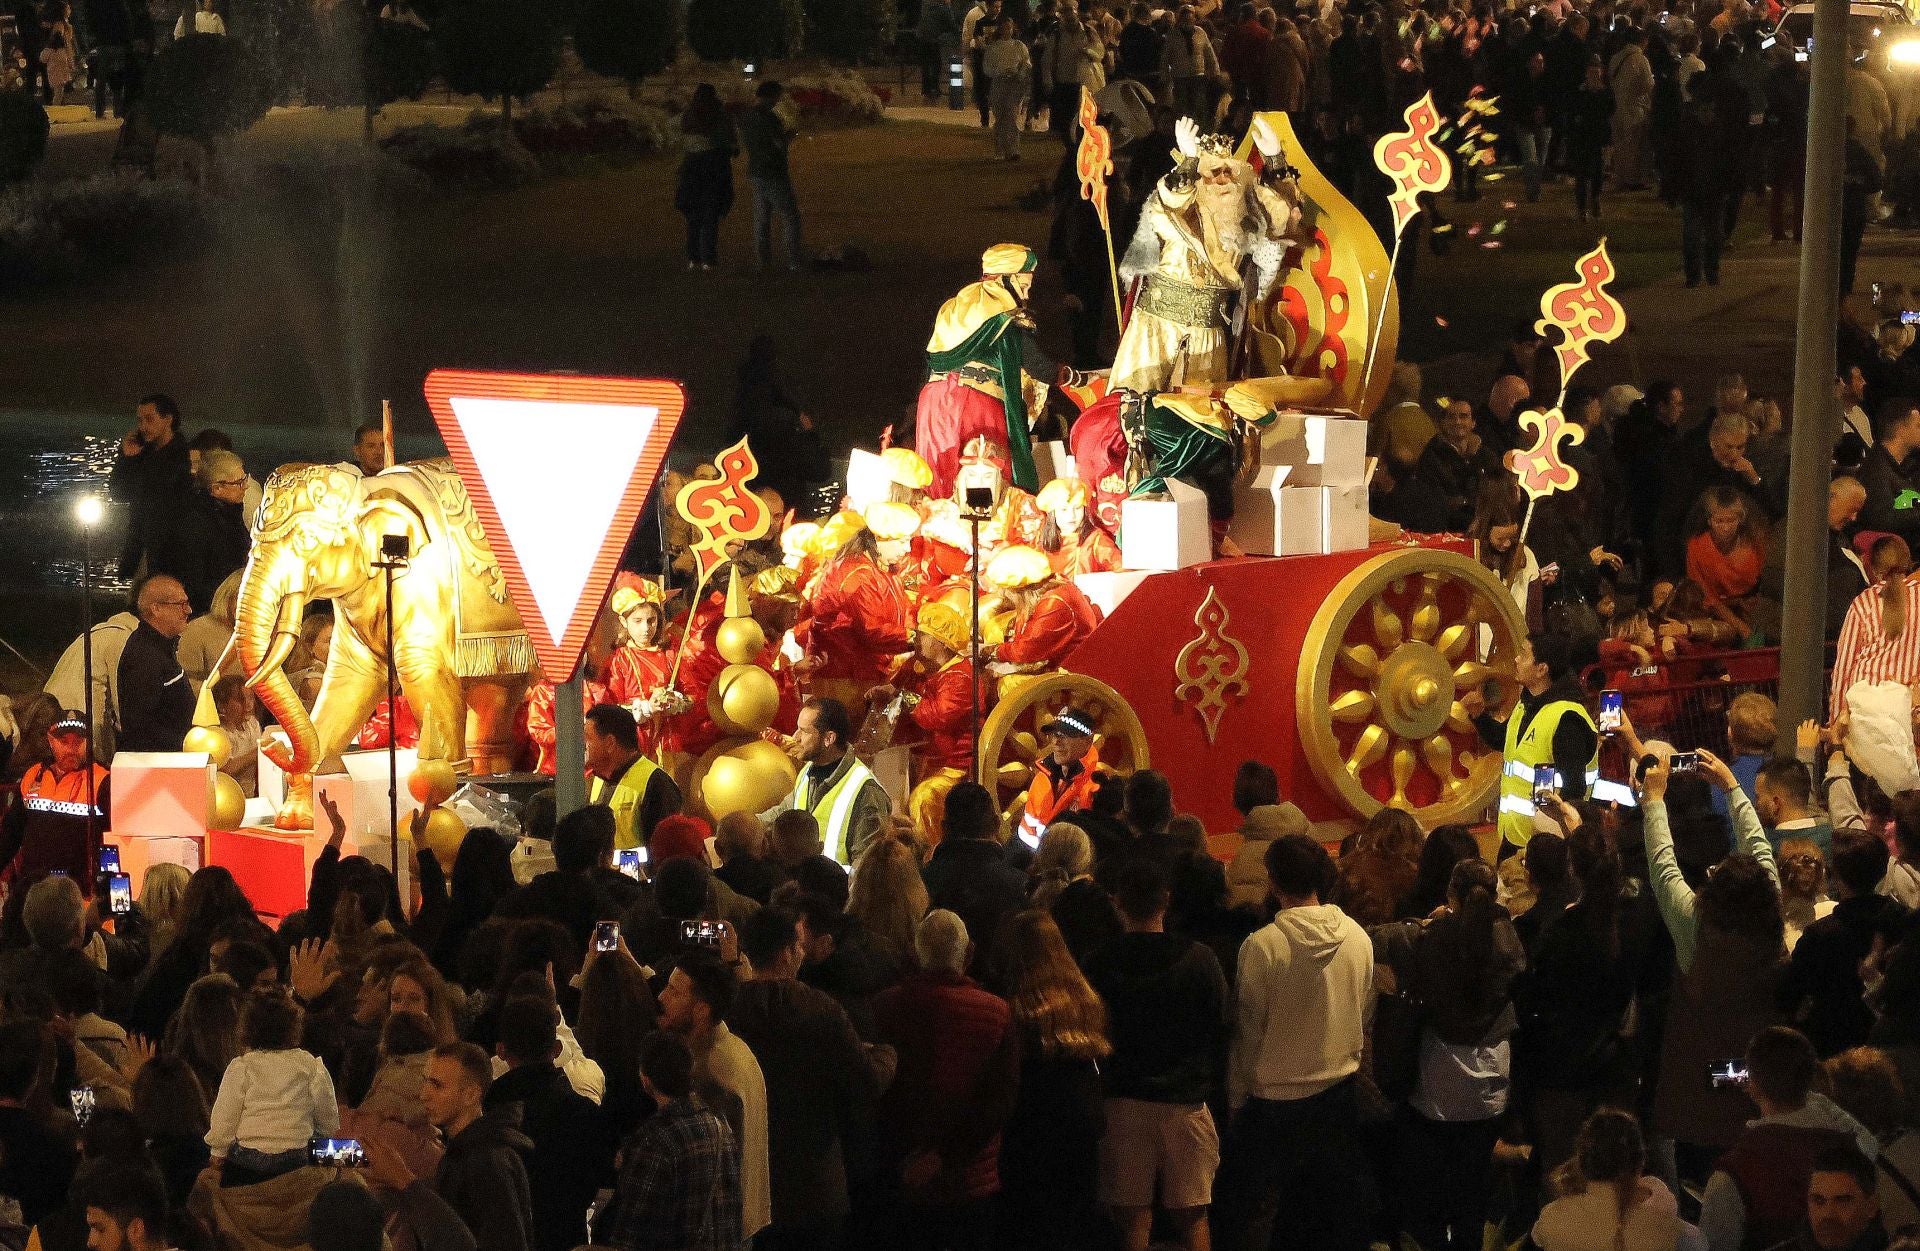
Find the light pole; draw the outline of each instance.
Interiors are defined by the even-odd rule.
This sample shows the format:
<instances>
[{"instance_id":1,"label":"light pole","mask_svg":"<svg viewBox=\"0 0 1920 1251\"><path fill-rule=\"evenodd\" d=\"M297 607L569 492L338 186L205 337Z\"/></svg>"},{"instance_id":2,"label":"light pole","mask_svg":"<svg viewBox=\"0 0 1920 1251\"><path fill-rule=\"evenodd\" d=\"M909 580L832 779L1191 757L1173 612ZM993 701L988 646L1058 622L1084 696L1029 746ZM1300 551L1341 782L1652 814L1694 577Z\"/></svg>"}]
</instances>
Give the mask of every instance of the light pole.
<instances>
[{"instance_id":1,"label":"light pole","mask_svg":"<svg viewBox=\"0 0 1920 1251\"><path fill-rule=\"evenodd\" d=\"M390 862L395 881L399 882L401 865L398 850L398 807L397 736L399 727L398 704L400 696L395 651L394 620L394 578L396 573L408 569L410 562L410 535L402 533L382 535L379 559L373 562L374 567L384 572L387 692L390 842Z\"/></svg>"},{"instance_id":2,"label":"light pole","mask_svg":"<svg viewBox=\"0 0 1920 1251\"><path fill-rule=\"evenodd\" d=\"M104 506L98 496L86 495L77 500L74 507L74 516L80 527L83 547L82 583L83 616L81 637L83 657L83 710L86 721L87 754L86 769L86 839L88 848L97 846L95 780L94 729L98 713L95 704L93 669L91 587L92 544L94 531L104 514Z\"/></svg>"}]
</instances>

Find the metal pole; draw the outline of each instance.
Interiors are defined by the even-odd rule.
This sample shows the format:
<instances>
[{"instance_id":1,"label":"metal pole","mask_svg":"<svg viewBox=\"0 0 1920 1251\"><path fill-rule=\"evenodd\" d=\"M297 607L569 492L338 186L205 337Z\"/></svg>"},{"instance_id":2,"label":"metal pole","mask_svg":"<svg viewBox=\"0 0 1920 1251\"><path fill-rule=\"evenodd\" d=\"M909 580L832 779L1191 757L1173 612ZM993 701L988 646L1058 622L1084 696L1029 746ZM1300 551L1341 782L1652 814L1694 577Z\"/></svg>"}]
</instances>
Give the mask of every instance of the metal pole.
<instances>
[{"instance_id":1,"label":"metal pole","mask_svg":"<svg viewBox=\"0 0 1920 1251\"><path fill-rule=\"evenodd\" d=\"M1842 185L1844 171L1848 0L1815 0L1795 355L1795 374L1786 547L1777 751L1791 755L1798 723L1821 715L1826 592L1826 500L1831 471L1833 385L1836 358Z\"/></svg>"},{"instance_id":2,"label":"metal pole","mask_svg":"<svg viewBox=\"0 0 1920 1251\"><path fill-rule=\"evenodd\" d=\"M970 688L970 744L973 763L972 780L979 784L984 774L979 752L979 736L981 717L981 664L979 539L980 517L970 514L971 550L969 565L970 589L970 662L972 669Z\"/></svg>"},{"instance_id":3,"label":"metal pole","mask_svg":"<svg viewBox=\"0 0 1920 1251\"><path fill-rule=\"evenodd\" d=\"M556 765L555 788L556 818L564 817L587 803L585 782L583 684L577 673L572 679L555 685L555 709Z\"/></svg>"},{"instance_id":4,"label":"metal pole","mask_svg":"<svg viewBox=\"0 0 1920 1251\"><path fill-rule=\"evenodd\" d=\"M86 794L86 842L90 856L97 853L97 801L95 791L95 747L94 728L96 719L91 634L92 622L91 601L92 525L82 524L83 541L83 623L82 638L84 678L83 713L87 721Z\"/></svg>"},{"instance_id":5,"label":"metal pole","mask_svg":"<svg viewBox=\"0 0 1920 1251\"><path fill-rule=\"evenodd\" d=\"M401 874L398 843L397 740L398 728L397 689L397 666L395 658L393 588L395 562L389 558L385 565L385 624L387 667L387 692L390 834L390 865L397 887Z\"/></svg>"}]
</instances>

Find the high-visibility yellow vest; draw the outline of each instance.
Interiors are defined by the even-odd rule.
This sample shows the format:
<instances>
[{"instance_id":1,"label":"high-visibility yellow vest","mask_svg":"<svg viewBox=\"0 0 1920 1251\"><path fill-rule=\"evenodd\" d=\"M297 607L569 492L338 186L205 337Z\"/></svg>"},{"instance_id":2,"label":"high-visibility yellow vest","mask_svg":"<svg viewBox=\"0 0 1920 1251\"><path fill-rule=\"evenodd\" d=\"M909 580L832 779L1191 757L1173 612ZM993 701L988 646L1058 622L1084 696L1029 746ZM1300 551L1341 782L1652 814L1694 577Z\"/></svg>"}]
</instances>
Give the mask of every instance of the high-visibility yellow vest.
<instances>
[{"instance_id":1,"label":"high-visibility yellow vest","mask_svg":"<svg viewBox=\"0 0 1920 1251\"><path fill-rule=\"evenodd\" d=\"M626 849L643 846L642 832L637 826L637 816L649 783L660 767L645 756L640 756L626 771L610 791L602 779L594 777L589 802L604 803L612 810L615 820L615 849Z\"/></svg>"},{"instance_id":2,"label":"high-visibility yellow vest","mask_svg":"<svg viewBox=\"0 0 1920 1251\"><path fill-rule=\"evenodd\" d=\"M1523 848L1533 835L1535 808L1532 797L1536 767L1553 765L1553 739L1563 716L1575 715L1595 731L1595 752L1586 765L1586 784L1589 795L1599 778L1597 728L1584 706L1572 700L1557 700L1543 706L1522 729L1522 710L1517 706L1508 721L1499 799L1498 826L1504 840ZM1563 784L1556 772L1556 787Z\"/></svg>"},{"instance_id":3,"label":"high-visibility yellow vest","mask_svg":"<svg viewBox=\"0 0 1920 1251\"><path fill-rule=\"evenodd\" d=\"M811 813L819 825L825 855L844 865L850 865L848 839L855 806L862 788L875 777L868 768L856 758L849 756L850 766L838 781L818 795L807 795L809 769L804 767L799 771L790 800L791 807Z\"/></svg>"}]
</instances>

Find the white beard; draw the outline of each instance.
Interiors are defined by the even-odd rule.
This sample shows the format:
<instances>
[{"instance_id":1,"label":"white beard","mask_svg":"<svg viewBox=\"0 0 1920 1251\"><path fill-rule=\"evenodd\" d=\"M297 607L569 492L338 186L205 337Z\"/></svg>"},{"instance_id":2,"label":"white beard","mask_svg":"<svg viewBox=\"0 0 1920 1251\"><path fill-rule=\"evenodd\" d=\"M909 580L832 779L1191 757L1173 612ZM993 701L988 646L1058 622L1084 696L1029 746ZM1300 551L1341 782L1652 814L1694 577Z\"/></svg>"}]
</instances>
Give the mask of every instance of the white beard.
<instances>
[{"instance_id":1,"label":"white beard","mask_svg":"<svg viewBox=\"0 0 1920 1251\"><path fill-rule=\"evenodd\" d=\"M1248 251L1246 190L1236 183L1222 184L1203 184L1199 189L1197 200L1207 221L1211 226L1219 249L1236 263Z\"/></svg>"}]
</instances>

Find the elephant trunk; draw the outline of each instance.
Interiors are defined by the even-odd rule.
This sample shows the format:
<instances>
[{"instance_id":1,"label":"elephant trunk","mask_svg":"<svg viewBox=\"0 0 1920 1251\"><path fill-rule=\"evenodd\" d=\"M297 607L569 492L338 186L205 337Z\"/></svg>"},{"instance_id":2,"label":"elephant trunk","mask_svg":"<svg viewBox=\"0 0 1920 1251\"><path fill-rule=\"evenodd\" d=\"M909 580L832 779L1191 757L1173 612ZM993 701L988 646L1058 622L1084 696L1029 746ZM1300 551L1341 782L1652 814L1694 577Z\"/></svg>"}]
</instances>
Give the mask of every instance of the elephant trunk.
<instances>
[{"instance_id":1,"label":"elephant trunk","mask_svg":"<svg viewBox=\"0 0 1920 1251\"><path fill-rule=\"evenodd\" d=\"M319 756L317 734L307 711L284 672L284 663L298 639L298 633L306 602L305 592L276 583L271 589L279 594L250 594L254 589L249 578L236 609L234 639L248 682L288 735L292 755L284 759L268 747L269 759L290 773L308 773L315 767Z\"/></svg>"}]
</instances>

